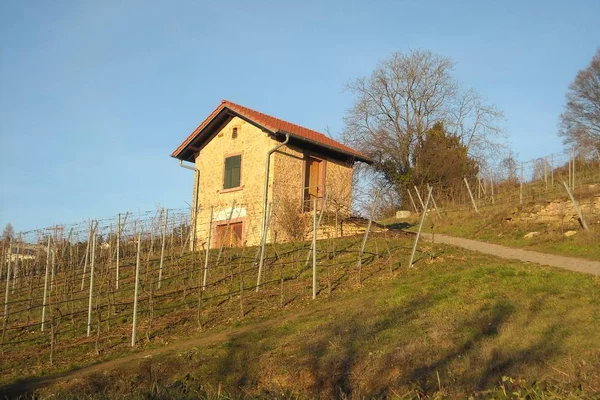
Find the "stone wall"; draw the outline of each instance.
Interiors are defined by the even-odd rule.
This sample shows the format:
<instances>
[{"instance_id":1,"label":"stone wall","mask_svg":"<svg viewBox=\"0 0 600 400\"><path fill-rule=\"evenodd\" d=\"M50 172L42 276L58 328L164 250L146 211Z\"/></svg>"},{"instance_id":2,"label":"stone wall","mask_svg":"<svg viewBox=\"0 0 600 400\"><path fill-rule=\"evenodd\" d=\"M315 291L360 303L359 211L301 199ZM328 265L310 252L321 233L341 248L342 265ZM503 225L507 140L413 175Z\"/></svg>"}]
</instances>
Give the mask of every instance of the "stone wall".
<instances>
[{"instance_id":1,"label":"stone wall","mask_svg":"<svg viewBox=\"0 0 600 400\"><path fill-rule=\"evenodd\" d=\"M578 216L573 204L570 200L562 199L556 199L543 204L535 204L529 209L519 211L517 207L507 219L514 221L530 222L561 226L568 228L577 228L579 225ZM585 220L589 225L594 224L600 224L600 194L596 196L584 199L578 202Z\"/></svg>"},{"instance_id":2,"label":"stone wall","mask_svg":"<svg viewBox=\"0 0 600 400\"><path fill-rule=\"evenodd\" d=\"M215 247L215 229L217 225L226 223L230 216L233 222L243 222L244 240L248 246L258 245L260 241L263 210L263 198L265 171L265 161L267 152L279 143L268 136L264 131L235 116L221 131L202 148L196 160L196 168L200 170L199 179L194 179L193 204L197 204L196 228L194 241L199 248L206 246L211 205L213 209L213 218L211 247ZM273 228L268 233L267 242L271 241L275 234L279 234L279 241L297 239L281 233L286 230L277 227L276 219L291 208L295 210L291 223L304 224L304 230L311 228L312 217L306 213L301 213L303 196L305 153L301 148L285 146L272 155L270 164L269 201L273 203ZM337 211L343 216L348 215L351 205L352 179L352 166L311 152L325 161L325 185L330 194L328 210ZM227 156L241 154L241 185L239 189L223 190L224 163ZM232 129L237 127L237 138L232 137ZM192 212L192 223L195 218ZM232 208L234 199L236 205ZM305 231L303 237L309 232Z\"/></svg>"},{"instance_id":3,"label":"stone wall","mask_svg":"<svg viewBox=\"0 0 600 400\"><path fill-rule=\"evenodd\" d=\"M306 153L302 148L287 146L274 154L273 201L276 206L274 210L275 218L272 228L282 240L302 240L308 236L312 228L312 212L303 212L305 176L305 160L308 155L324 160L324 184L321 190L329 195L325 210L333 213L337 211L341 218L348 216L350 212L352 199L352 185L353 169L351 165L315 152Z\"/></svg>"},{"instance_id":4,"label":"stone wall","mask_svg":"<svg viewBox=\"0 0 600 400\"><path fill-rule=\"evenodd\" d=\"M266 153L278 143L267 134L255 126L235 116L220 132L202 148L196 160L196 167L201 172L197 188L193 191L198 193L198 211L196 223L196 244L200 245L207 240L211 205L213 209L213 235L211 247L214 247L214 228L219 224L225 224L230 215L234 221L244 222L244 239L249 247L260 243L262 211ZM228 155L242 154L240 190L223 190L224 170L224 162ZM232 137L232 129L237 127L237 138ZM273 158L271 158L271 170L273 167ZM232 206L234 199L236 203L232 211Z\"/></svg>"},{"instance_id":5,"label":"stone wall","mask_svg":"<svg viewBox=\"0 0 600 400\"><path fill-rule=\"evenodd\" d=\"M296 147L286 146L274 154L274 189L273 193L274 199L290 198L296 201L300 204L302 201L304 185L304 166L306 154L302 149ZM330 204L327 210L339 209L349 213L352 201L352 185L353 169L352 165L335 159L329 158L317 153L311 152L310 155L324 160L325 164L325 177L324 181L325 191L329 193Z\"/></svg>"}]
</instances>

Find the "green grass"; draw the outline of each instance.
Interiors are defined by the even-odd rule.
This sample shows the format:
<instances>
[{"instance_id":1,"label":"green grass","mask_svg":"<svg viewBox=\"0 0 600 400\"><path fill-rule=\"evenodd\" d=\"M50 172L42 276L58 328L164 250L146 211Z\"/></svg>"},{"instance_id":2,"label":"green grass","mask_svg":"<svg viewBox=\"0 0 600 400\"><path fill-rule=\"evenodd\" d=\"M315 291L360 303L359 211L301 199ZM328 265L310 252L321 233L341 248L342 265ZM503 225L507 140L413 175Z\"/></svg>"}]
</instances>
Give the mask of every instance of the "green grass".
<instances>
[{"instance_id":1,"label":"green grass","mask_svg":"<svg viewBox=\"0 0 600 400\"><path fill-rule=\"evenodd\" d=\"M527 213L527 208L521 211L499 207L481 209L479 215L470 210L456 211L442 214L441 219L437 215L427 216L423 228L424 232L432 232L432 217L434 222L433 231L439 233L513 247L566 256L579 257L592 260L600 260L600 224L588 223L591 231L585 231L575 223L568 226L562 227L555 225L517 221L508 221L506 217L513 217L512 212L518 212ZM405 229L413 232L417 230L420 222L416 217L410 220L398 220L393 217L380 222L386 226L397 229ZM563 233L569 230L573 230L577 232L574 236L566 237ZM539 234L529 239L523 237L530 232L538 232Z\"/></svg>"},{"instance_id":2,"label":"green grass","mask_svg":"<svg viewBox=\"0 0 600 400\"><path fill-rule=\"evenodd\" d=\"M471 212L453 213L445 216L441 219L436 221L435 231L440 233L493 243L567 256L580 257L595 260L600 260L600 232L598 224L591 224L591 231L586 231L576 226L566 228L538 223L508 222L505 217L509 214L506 210L484 210L477 215ZM571 228L577 232L574 236L566 237L563 233ZM530 232L540 232L537 236L528 239L524 236Z\"/></svg>"},{"instance_id":3,"label":"green grass","mask_svg":"<svg viewBox=\"0 0 600 400\"><path fill-rule=\"evenodd\" d=\"M347 279L328 298L322 262L319 284L322 289L316 301L309 298L309 278L287 288L286 298L296 298L283 308L275 306L278 292L275 287L269 288L257 299L261 312L252 312L243 319L233 317L238 303L214 305L206 316L223 315L235 321L191 332L181 329L170 338L170 343L200 336L204 342L194 345L181 345L176 352L128 363L106 372L83 376L66 383L57 383L38 392L42 397L51 394L58 398L308 398L426 398L588 398L600 394L600 280L596 277L528 264L517 263L438 245L424 248L431 256L422 255L414 268L398 267L391 273L388 265L405 265L410 239L400 237L388 242L397 249L392 260L377 258L364 266L365 285L357 284L355 265L339 267L333 275ZM369 251L383 248L384 239L379 235L379 244L370 241Z\"/></svg>"}]
</instances>

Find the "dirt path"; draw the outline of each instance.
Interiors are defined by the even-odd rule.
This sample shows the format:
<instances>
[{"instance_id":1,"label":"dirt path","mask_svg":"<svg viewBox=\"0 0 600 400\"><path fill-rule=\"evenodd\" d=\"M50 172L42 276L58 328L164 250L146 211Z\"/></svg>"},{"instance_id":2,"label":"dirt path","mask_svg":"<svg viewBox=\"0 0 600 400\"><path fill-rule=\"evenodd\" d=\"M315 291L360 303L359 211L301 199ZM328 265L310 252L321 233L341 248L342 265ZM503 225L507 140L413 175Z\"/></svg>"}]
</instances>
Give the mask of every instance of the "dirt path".
<instances>
[{"instance_id":1,"label":"dirt path","mask_svg":"<svg viewBox=\"0 0 600 400\"><path fill-rule=\"evenodd\" d=\"M591 261L577 258L560 256L533 251L518 249L510 247L478 241L439 234L435 234L435 242L446 244L503 258L535 263L600 276L600 261ZM421 233L422 237L426 240L431 241L432 235L428 233Z\"/></svg>"}]
</instances>

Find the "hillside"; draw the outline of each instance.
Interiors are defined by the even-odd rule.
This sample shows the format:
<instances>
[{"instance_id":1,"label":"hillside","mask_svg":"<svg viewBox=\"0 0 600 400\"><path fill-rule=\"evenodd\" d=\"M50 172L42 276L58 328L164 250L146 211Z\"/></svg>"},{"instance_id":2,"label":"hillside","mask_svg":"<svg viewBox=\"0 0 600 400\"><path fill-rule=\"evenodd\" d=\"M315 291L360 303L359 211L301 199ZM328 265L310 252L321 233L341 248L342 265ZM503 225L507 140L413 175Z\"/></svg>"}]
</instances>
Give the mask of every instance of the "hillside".
<instances>
[{"instance_id":1,"label":"hillside","mask_svg":"<svg viewBox=\"0 0 600 400\"><path fill-rule=\"evenodd\" d=\"M571 201L563 196L546 200L530 201L520 206L512 206L500 205L481 209L478 214L470 210L451 211L436 219L435 228L436 232L515 247L520 247L549 253L579 257L594 260L600 260L600 204L600 194L596 191L579 200L588 230L583 229Z\"/></svg>"},{"instance_id":2,"label":"hillside","mask_svg":"<svg viewBox=\"0 0 600 400\"><path fill-rule=\"evenodd\" d=\"M304 253L287 250L287 254L302 254L300 262L286 264L286 244L270 248L271 255L280 254L269 270L269 284L259 293L248 291L203 304L198 325L196 301L179 303L176 309L161 315L157 311L147 338L135 350L127 350L127 324L113 326L100 340L98 356L93 350L96 339L59 338L53 367L48 366L46 353L34 347L23 348L2 362L4 384L22 375L23 379L0 390L12 395L34 392L43 397L51 394L58 398L203 398L280 397L295 398L434 397L463 398L471 395L480 398L535 395L547 398L590 397L600 392L600 346L596 337L600 327L600 280L596 277L503 260L435 244L422 246L415 268L405 268L413 237L380 233L369 238L359 279L355 250L361 238L320 241L319 296L311 300L311 271L302 268ZM71 371L56 381L52 376L63 371ZM282 281L278 276L290 276L293 270L298 276ZM114 360L92 368L87 366L110 359Z\"/></svg>"}]
</instances>

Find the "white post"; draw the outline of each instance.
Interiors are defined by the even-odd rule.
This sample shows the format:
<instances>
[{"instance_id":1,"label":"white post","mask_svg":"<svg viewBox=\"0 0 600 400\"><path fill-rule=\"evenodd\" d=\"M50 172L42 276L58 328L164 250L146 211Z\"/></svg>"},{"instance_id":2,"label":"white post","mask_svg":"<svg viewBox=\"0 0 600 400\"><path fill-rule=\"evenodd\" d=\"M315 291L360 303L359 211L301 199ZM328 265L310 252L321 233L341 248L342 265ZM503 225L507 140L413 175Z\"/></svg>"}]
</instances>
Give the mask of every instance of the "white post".
<instances>
[{"instance_id":1,"label":"white post","mask_svg":"<svg viewBox=\"0 0 600 400\"><path fill-rule=\"evenodd\" d=\"M20 252L21 234L19 234L19 236L17 240L17 249L15 263L13 270L12 285L12 292L14 295L15 291L15 286L19 271L18 267L19 267Z\"/></svg>"},{"instance_id":2,"label":"white post","mask_svg":"<svg viewBox=\"0 0 600 400\"><path fill-rule=\"evenodd\" d=\"M477 206L472 193L466 177L463 177L465 183L473 206L476 213L479 213Z\"/></svg>"},{"instance_id":3,"label":"white post","mask_svg":"<svg viewBox=\"0 0 600 400\"><path fill-rule=\"evenodd\" d=\"M492 176L490 174L490 178L491 196L491 200L493 205L495 204L494 193L494 184Z\"/></svg>"},{"instance_id":4,"label":"white post","mask_svg":"<svg viewBox=\"0 0 600 400\"><path fill-rule=\"evenodd\" d=\"M166 234L168 222L168 209L165 209L165 215L163 231L162 238L161 250L160 263L159 269L158 288L159 289L161 288L161 284L163 271L163 265L165 246L166 238Z\"/></svg>"},{"instance_id":5,"label":"white post","mask_svg":"<svg viewBox=\"0 0 600 400\"><path fill-rule=\"evenodd\" d=\"M55 276L56 262L55 260L56 256L56 252L55 248L51 250L51 276L50 289L50 293L54 292L53 291Z\"/></svg>"},{"instance_id":6,"label":"white post","mask_svg":"<svg viewBox=\"0 0 600 400\"><path fill-rule=\"evenodd\" d=\"M131 343L131 347L135 347L136 341L136 336L137 314L138 297L139 281L140 258L141 246L141 232L138 236L137 254L136 261L136 272L135 279L134 298L133 315L132 334Z\"/></svg>"},{"instance_id":7,"label":"white post","mask_svg":"<svg viewBox=\"0 0 600 400\"><path fill-rule=\"evenodd\" d=\"M572 171L572 189L574 193L575 191L576 183L575 185L576 180L575 176L576 164L576 159L575 150L573 146L572 153L572 158L573 162Z\"/></svg>"},{"instance_id":8,"label":"white post","mask_svg":"<svg viewBox=\"0 0 600 400\"><path fill-rule=\"evenodd\" d=\"M580 208L572 193L569 189L566 183L563 180L563 185L564 185L573 204L576 211L577 212L582 225L585 230L589 231L589 228L584 218Z\"/></svg>"},{"instance_id":9,"label":"white post","mask_svg":"<svg viewBox=\"0 0 600 400\"><path fill-rule=\"evenodd\" d=\"M572 180L572 175L571 170L572 172L572 167L571 162L572 162L571 158L571 154L569 151L568 168L568 186L571 187L572 187L572 183L571 178Z\"/></svg>"},{"instance_id":10,"label":"white post","mask_svg":"<svg viewBox=\"0 0 600 400\"><path fill-rule=\"evenodd\" d=\"M6 276L6 288L5 292L4 309L4 316L5 324L8 318L8 304L10 280L11 267L12 253L11 249L12 245L12 240L11 238L9 242L8 255L7 271Z\"/></svg>"},{"instance_id":11,"label":"white post","mask_svg":"<svg viewBox=\"0 0 600 400\"><path fill-rule=\"evenodd\" d=\"M441 219L441 215L438 208L433 195L432 188L429 184L427 184L428 190L430 190L432 194L431 193L431 197L434 207L439 218ZM480 185L481 187L481 182Z\"/></svg>"},{"instance_id":12,"label":"white post","mask_svg":"<svg viewBox=\"0 0 600 400\"><path fill-rule=\"evenodd\" d=\"M417 188L415 184L414 187L414 188L420 202L420 203L424 210L425 213L426 211L427 210L423 207L425 207L423 201Z\"/></svg>"},{"instance_id":13,"label":"white post","mask_svg":"<svg viewBox=\"0 0 600 400\"><path fill-rule=\"evenodd\" d=\"M359 272L359 282L362 286L362 274L361 276L362 268L362 259L368 238L372 223L379 193L380 192L376 192L372 205L370 217L368 221L367 227L362 243L359 253L359 257L357 263L357 268Z\"/></svg>"},{"instance_id":14,"label":"white post","mask_svg":"<svg viewBox=\"0 0 600 400\"><path fill-rule=\"evenodd\" d=\"M411 201L412 205L414 209L417 214L419 213L419 211L414 200L409 188L407 188L407 192Z\"/></svg>"},{"instance_id":15,"label":"white post","mask_svg":"<svg viewBox=\"0 0 600 400\"><path fill-rule=\"evenodd\" d=\"M552 153L551 156L551 162L550 166L551 174L551 185L553 188L554 184L554 157Z\"/></svg>"},{"instance_id":16,"label":"white post","mask_svg":"<svg viewBox=\"0 0 600 400\"><path fill-rule=\"evenodd\" d=\"M47 295L48 283L50 263L50 250L51 236L48 237L47 254L45 276L44 288L43 301L41 321L41 331L44 331L45 318L45 314L47 303Z\"/></svg>"},{"instance_id":17,"label":"white post","mask_svg":"<svg viewBox=\"0 0 600 400\"><path fill-rule=\"evenodd\" d=\"M92 234L92 238L91 257L90 255L91 261L90 271L89 292L88 312L87 331L87 337L89 337L91 333L92 306L94 277L95 261L96 240L97 236L95 230Z\"/></svg>"},{"instance_id":18,"label":"white post","mask_svg":"<svg viewBox=\"0 0 600 400\"><path fill-rule=\"evenodd\" d=\"M117 223L116 244L116 272L115 287L117 291L119 289L119 285L120 253L120 246L121 228L121 224L120 213L118 213L117 218Z\"/></svg>"},{"instance_id":19,"label":"white post","mask_svg":"<svg viewBox=\"0 0 600 400\"><path fill-rule=\"evenodd\" d=\"M83 273L82 275L81 290L83 291L84 287L85 279L86 272L89 259L89 254L92 237L92 231L93 221L90 221L89 229L88 234L88 241L87 241L85 257Z\"/></svg>"},{"instance_id":20,"label":"white post","mask_svg":"<svg viewBox=\"0 0 600 400\"><path fill-rule=\"evenodd\" d=\"M208 228L207 244L206 249L205 259L204 272L202 288L202 291L204 291L206 287L207 282L208 268L209 257L211 244L211 235L212 229L213 211L214 209L212 205L210 208L210 216Z\"/></svg>"},{"instance_id":21,"label":"white post","mask_svg":"<svg viewBox=\"0 0 600 400\"><path fill-rule=\"evenodd\" d=\"M599 150L595 153L597 154L599 169L599 174L600 172L600 150ZM600 174L599 177L600 179Z\"/></svg>"},{"instance_id":22,"label":"white post","mask_svg":"<svg viewBox=\"0 0 600 400\"><path fill-rule=\"evenodd\" d=\"M313 279L312 298L316 300L317 288L317 254L316 250L317 230L317 200L315 197L313 200L313 225L312 248L312 255L313 275Z\"/></svg>"},{"instance_id":23,"label":"white post","mask_svg":"<svg viewBox=\"0 0 600 400\"><path fill-rule=\"evenodd\" d=\"M408 267L412 269L414 257L416 250L421 231L422 229L426 214L426 212L423 212L420 223L418 232L417 232L410 259ZM430 187L426 203L426 207L429 203L429 201L431 197L431 193L432 189ZM466 183L466 179L465 177L465 181ZM470 194L470 190L469 188L469 192ZM467 186L468 188L468 183ZM472 194L471 197L472 199Z\"/></svg>"},{"instance_id":24,"label":"white post","mask_svg":"<svg viewBox=\"0 0 600 400\"><path fill-rule=\"evenodd\" d=\"M229 232L231 219L232 219L236 203L236 202L235 198L232 202L231 210L228 218L225 230L223 239L221 240L221 244L219 250L216 262L215 267L218 266L227 237ZM264 245L261 246L263 246L261 250L263 253L264 251ZM261 256L262 258L262 253Z\"/></svg>"},{"instance_id":25,"label":"white post","mask_svg":"<svg viewBox=\"0 0 600 400\"><path fill-rule=\"evenodd\" d=\"M272 203L268 203L265 216L266 215L267 219L265 220L264 227L259 250L260 254L258 270L257 278L256 291L257 292L259 291L261 282L263 266L264 266L264 251L266 243L266 239L268 230L270 223L270 215Z\"/></svg>"},{"instance_id":26,"label":"white post","mask_svg":"<svg viewBox=\"0 0 600 400\"><path fill-rule=\"evenodd\" d=\"M543 158L544 170L544 179L545 183L546 191L548 191L548 174L547 161L547 157L545 157Z\"/></svg>"},{"instance_id":27,"label":"white post","mask_svg":"<svg viewBox=\"0 0 600 400\"><path fill-rule=\"evenodd\" d=\"M197 238L197 230L198 208L199 189L200 183L200 177L199 170L194 167L194 178L195 182L193 202L194 206L193 211L193 218L191 224L191 236L190 241L191 251L195 252L197 248L196 246Z\"/></svg>"},{"instance_id":28,"label":"white post","mask_svg":"<svg viewBox=\"0 0 600 400\"><path fill-rule=\"evenodd\" d=\"M317 223L317 230L319 229L322 219L324 212L325 211L329 196L329 192L327 192L325 196L321 211L320 210L319 217ZM304 267L305 268L307 267L310 260L311 260L312 254L312 241L310 246L305 260Z\"/></svg>"},{"instance_id":29,"label":"white post","mask_svg":"<svg viewBox=\"0 0 600 400\"><path fill-rule=\"evenodd\" d=\"M523 162L521 162L520 179L520 198L519 204L522 204L523 200L523 185L524 177L523 166Z\"/></svg>"}]
</instances>

